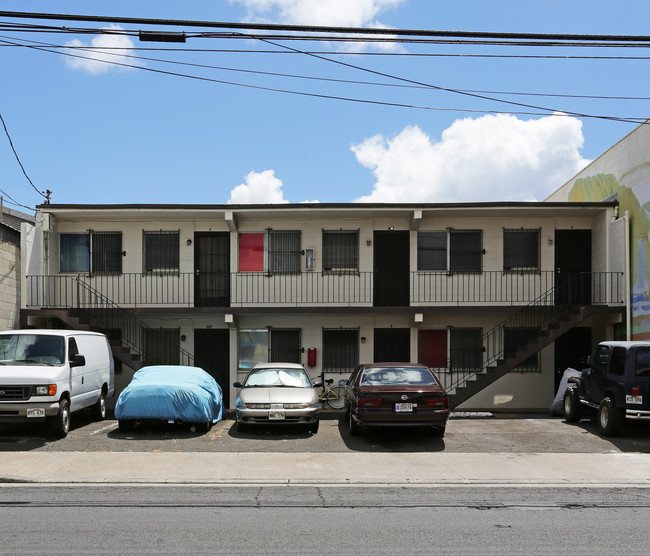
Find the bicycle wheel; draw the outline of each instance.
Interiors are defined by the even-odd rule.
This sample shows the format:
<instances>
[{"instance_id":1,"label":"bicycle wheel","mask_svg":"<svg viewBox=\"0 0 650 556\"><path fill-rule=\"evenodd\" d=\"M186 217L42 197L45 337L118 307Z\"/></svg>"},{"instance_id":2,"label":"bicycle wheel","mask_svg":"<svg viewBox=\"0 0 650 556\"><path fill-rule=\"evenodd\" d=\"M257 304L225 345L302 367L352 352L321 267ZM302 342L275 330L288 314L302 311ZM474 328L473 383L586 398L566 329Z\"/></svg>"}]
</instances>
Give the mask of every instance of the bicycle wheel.
<instances>
[{"instance_id":1,"label":"bicycle wheel","mask_svg":"<svg viewBox=\"0 0 650 556\"><path fill-rule=\"evenodd\" d=\"M330 408L335 409L342 409L345 404L345 400L344 393L345 389L341 386L336 386L331 388L328 392L326 401Z\"/></svg>"}]
</instances>

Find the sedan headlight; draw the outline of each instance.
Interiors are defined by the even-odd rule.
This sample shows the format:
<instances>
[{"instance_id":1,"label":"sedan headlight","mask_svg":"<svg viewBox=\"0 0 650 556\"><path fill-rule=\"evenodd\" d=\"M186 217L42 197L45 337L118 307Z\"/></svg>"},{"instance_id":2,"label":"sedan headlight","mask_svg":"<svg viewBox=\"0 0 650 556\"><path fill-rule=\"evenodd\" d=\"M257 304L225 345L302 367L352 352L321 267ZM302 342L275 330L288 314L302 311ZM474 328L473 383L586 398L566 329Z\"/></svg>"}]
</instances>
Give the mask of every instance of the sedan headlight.
<instances>
[{"instance_id":1,"label":"sedan headlight","mask_svg":"<svg viewBox=\"0 0 650 556\"><path fill-rule=\"evenodd\" d=\"M283 406L284 409L304 409L309 407L309 403L284 403Z\"/></svg>"},{"instance_id":2,"label":"sedan headlight","mask_svg":"<svg viewBox=\"0 0 650 556\"><path fill-rule=\"evenodd\" d=\"M246 403L246 408L251 409L270 409L271 405L272 404L266 403Z\"/></svg>"}]
</instances>

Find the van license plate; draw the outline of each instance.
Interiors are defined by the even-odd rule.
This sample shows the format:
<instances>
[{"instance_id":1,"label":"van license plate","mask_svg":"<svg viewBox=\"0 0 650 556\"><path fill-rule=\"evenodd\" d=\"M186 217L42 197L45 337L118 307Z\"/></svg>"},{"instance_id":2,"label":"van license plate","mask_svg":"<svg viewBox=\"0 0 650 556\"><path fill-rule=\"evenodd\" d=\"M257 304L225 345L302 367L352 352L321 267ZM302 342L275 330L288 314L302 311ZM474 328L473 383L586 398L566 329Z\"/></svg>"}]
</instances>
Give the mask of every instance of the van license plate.
<instances>
[{"instance_id":1,"label":"van license plate","mask_svg":"<svg viewBox=\"0 0 650 556\"><path fill-rule=\"evenodd\" d=\"M285 418L285 412L279 411L270 411L269 414L269 420L284 420Z\"/></svg>"},{"instance_id":2,"label":"van license plate","mask_svg":"<svg viewBox=\"0 0 650 556\"><path fill-rule=\"evenodd\" d=\"M396 412L413 412L413 404L411 403L396 403L395 408Z\"/></svg>"},{"instance_id":3,"label":"van license plate","mask_svg":"<svg viewBox=\"0 0 650 556\"><path fill-rule=\"evenodd\" d=\"M43 408L30 408L32 409L27 409L27 418L38 418L45 417L45 409Z\"/></svg>"},{"instance_id":4,"label":"van license plate","mask_svg":"<svg viewBox=\"0 0 650 556\"><path fill-rule=\"evenodd\" d=\"M643 402L643 397L641 396L637 396L627 395L626 398L626 403L629 404L642 404Z\"/></svg>"}]
</instances>

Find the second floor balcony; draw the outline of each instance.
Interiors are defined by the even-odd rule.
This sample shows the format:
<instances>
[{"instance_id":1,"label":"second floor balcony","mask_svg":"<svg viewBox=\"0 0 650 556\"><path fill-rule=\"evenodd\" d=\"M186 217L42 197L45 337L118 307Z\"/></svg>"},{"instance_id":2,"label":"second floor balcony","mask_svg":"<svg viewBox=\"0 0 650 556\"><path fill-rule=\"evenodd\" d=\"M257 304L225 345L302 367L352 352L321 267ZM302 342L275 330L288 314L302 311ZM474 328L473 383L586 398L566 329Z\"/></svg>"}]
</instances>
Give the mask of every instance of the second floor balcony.
<instances>
[{"instance_id":1,"label":"second floor balcony","mask_svg":"<svg viewBox=\"0 0 650 556\"><path fill-rule=\"evenodd\" d=\"M484 271L477 273L456 273L411 271L397 272L361 272L345 274L306 272L296 274L236 273L183 273L163 274L129 273L114 275L27 275L24 305L28 309L49 308L91 308L115 305L126 308L157 307L219 307L242 308L253 307L429 307L490 305L495 306L525 306L545 295L553 304L572 305L625 305L624 275L620 272L598 272L566 274L550 270L537 272Z\"/></svg>"}]
</instances>

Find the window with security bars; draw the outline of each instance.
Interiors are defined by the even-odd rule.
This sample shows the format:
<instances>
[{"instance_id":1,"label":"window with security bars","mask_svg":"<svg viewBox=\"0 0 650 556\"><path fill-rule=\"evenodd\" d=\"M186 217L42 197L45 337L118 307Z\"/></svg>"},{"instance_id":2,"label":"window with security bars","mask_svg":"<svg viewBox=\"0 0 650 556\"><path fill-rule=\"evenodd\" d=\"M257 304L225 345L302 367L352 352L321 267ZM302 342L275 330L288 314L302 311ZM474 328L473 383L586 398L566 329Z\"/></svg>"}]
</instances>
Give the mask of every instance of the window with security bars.
<instances>
[{"instance_id":1,"label":"window with security bars","mask_svg":"<svg viewBox=\"0 0 650 556\"><path fill-rule=\"evenodd\" d=\"M503 229L503 260L504 270L509 271L539 271L540 267L540 239L541 229L525 229Z\"/></svg>"},{"instance_id":2,"label":"window with security bars","mask_svg":"<svg viewBox=\"0 0 650 556\"><path fill-rule=\"evenodd\" d=\"M466 273L480 273L482 270L482 257L483 253L482 242L482 230L465 230L449 229L449 246L450 250L449 263L451 272Z\"/></svg>"},{"instance_id":3,"label":"window with security bars","mask_svg":"<svg viewBox=\"0 0 650 556\"><path fill-rule=\"evenodd\" d=\"M504 328L504 352L509 353L516 352L518 347L527 341L525 340L536 333L537 329L533 327L518 327L516 328ZM540 361L540 354L537 352L528 358L512 370L516 372L541 372Z\"/></svg>"},{"instance_id":4,"label":"window with security bars","mask_svg":"<svg viewBox=\"0 0 650 556\"><path fill-rule=\"evenodd\" d=\"M60 259L60 272L88 272L94 274L114 275L122 273L122 232L101 232L90 230L85 233L67 233L59 235Z\"/></svg>"},{"instance_id":5,"label":"window with security bars","mask_svg":"<svg viewBox=\"0 0 650 556\"><path fill-rule=\"evenodd\" d=\"M300 274L301 270L301 232L298 230L268 230L268 256L269 272L272 274Z\"/></svg>"},{"instance_id":6,"label":"window with security bars","mask_svg":"<svg viewBox=\"0 0 650 556\"><path fill-rule=\"evenodd\" d=\"M144 359L148 365L180 365L180 328L168 328L148 328L143 330L143 341Z\"/></svg>"},{"instance_id":7,"label":"window with security bars","mask_svg":"<svg viewBox=\"0 0 650 556\"><path fill-rule=\"evenodd\" d=\"M339 274L357 273L359 266L359 230L323 230L322 235L323 257L323 269L324 273Z\"/></svg>"},{"instance_id":8,"label":"window with security bars","mask_svg":"<svg viewBox=\"0 0 650 556\"><path fill-rule=\"evenodd\" d=\"M302 348L301 343L301 329L286 329L274 328L270 331L269 354L269 362L278 362L301 363Z\"/></svg>"},{"instance_id":9,"label":"window with security bars","mask_svg":"<svg viewBox=\"0 0 650 556\"><path fill-rule=\"evenodd\" d=\"M166 273L179 271L179 231L143 231L143 269L145 273Z\"/></svg>"},{"instance_id":10,"label":"window with security bars","mask_svg":"<svg viewBox=\"0 0 650 556\"><path fill-rule=\"evenodd\" d=\"M483 334L481 328L451 328L449 336L450 348L450 370L463 369L478 369L482 367L483 363L483 351L482 338Z\"/></svg>"},{"instance_id":11,"label":"window with security bars","mask_svg":"<svg viewBox=\"0 0 650 556\"><path fill-rule=\"evenodd\" d=\"M417 268L421 271L446 271L448 263L448 232L444 231L424 231L417 234Z\"/></svg>"},{"instance_id":12,"label":"window with security bars","mask_svg":"<svg viewBox=\"0 0 650 556\"><path fill-rule=\"evenodd\" d=\"M91 231L91 273L95 274L110 275L122 274L122 261L123 257L122 250L122 232L105 232Z\"/></svg>"},{"instance_id":13,"label":"window with security bars","mask_svg":"<svg viewBox=\"0 0 650 556\"><path fill-rule=\"evenodd\" d=\"M323 372L351 373L359 363L359 328L352 328L350 329L323 329L323 362L322 366Z\"/></svg>"}]
</instances>

